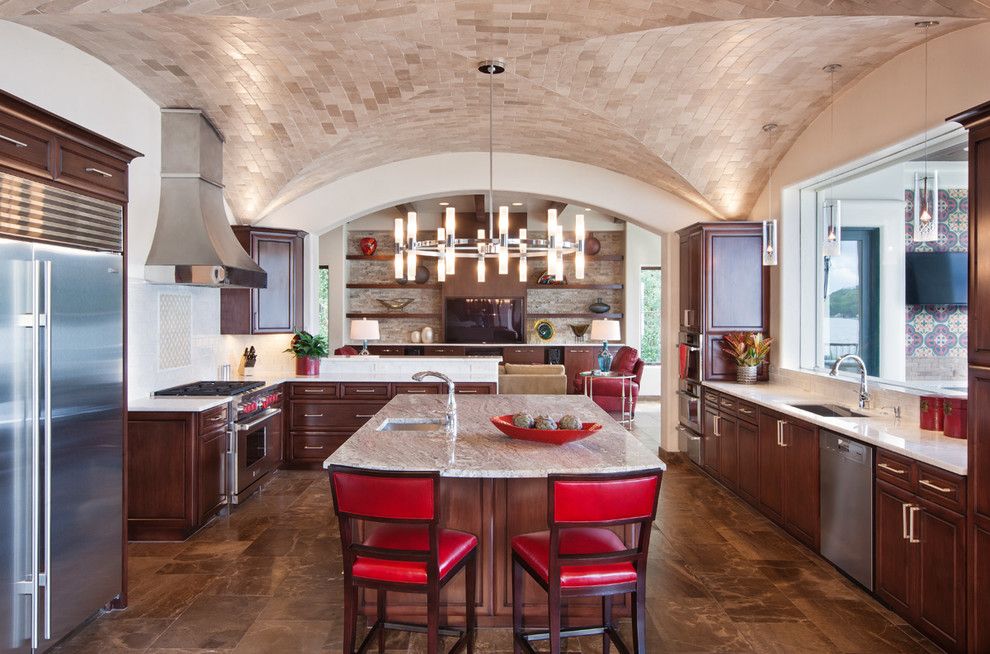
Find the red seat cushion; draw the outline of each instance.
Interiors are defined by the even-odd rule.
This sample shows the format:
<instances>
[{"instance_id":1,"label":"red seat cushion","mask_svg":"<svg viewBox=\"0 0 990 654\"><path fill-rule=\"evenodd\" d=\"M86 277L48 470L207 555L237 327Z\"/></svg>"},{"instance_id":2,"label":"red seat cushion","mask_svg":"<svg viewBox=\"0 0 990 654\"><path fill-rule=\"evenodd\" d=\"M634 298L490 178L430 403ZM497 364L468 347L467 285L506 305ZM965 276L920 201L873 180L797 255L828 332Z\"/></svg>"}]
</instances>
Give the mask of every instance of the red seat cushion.
<instances>
[{"instance_id":1,"label":"red seat cushion","mask_svg":"<svg viewBox=\"0 0 990 654\"><path fill-rule=\"evenodd\" d=\"M616 563L561 565L561 587L581 587L633 582L637 580L636 568L629 562ZM560 554L599 554L629 549L616 534L610 530L599 528L569 528L560 530ZM546 581L548 581L549 567L550 531L544 531L516 536L512 540L513 551Z\"/></svg>"},{"instance_id":2,"label":"red seat cushion","mask_svg":"<svg viewBox=\"0 0 990 654\"><path fill-rule=\"evenodd\" d=\"M352 571L354 577L399 583L423 584L427 582L426 562L378 559L364 556L357 556ZM363 544L371 547L402 550L420 550L425 551L429 549L429 534L428 527L421 525L382 525L369 535ZM477 538L472 534L455 530L439 529L439 573L441 578L477 546Z\"/></svg>"}]
</instances>

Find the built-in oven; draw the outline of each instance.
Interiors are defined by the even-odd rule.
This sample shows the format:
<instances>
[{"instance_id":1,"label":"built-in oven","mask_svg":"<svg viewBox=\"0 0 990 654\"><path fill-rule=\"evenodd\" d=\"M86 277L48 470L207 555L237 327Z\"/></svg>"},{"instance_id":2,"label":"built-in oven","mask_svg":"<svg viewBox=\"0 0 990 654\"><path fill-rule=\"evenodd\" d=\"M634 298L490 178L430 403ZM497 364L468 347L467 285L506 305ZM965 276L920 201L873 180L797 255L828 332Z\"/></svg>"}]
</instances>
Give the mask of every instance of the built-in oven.
<instances>
[{"instance_id":1,"label":"built-in oven","mask_svg":"<svg viewBox=\"0 0 990 654\"><path fill-rule=\"evenodd\" d=\"M679 450L686 451L690 459L701 466L702 460L702 441L701 436L703 424L701 391L703 377L702 336L696 333L681 331L677 345L679 362L678 381Z\"/></svg>"},{"instance_id":2,"label":"built-in oven","mask_svg":"<svg viewBox=\"0 0 990 654\"><path fill-rule=\"evenodd\" d=\"M235 435L231 452L230 501L235 505L256 490L255 485L271 470L273 465L268 453L276 445L272 439L279 437L281 432L276 421L281 420L281 408L274 407L265 409L246 418L236 420L234 427Z\"/></svg>"},{"instance_id":3,"label":"built-in oven","mask_svg":"<svg viewBox=\"0 0 990 654\"><path fill-rule=\"evenodd\" d=\"M701 384L693 382L682 383L682 389L678 391L679 421L680 424L700 434L702 430L701 385Z\"/></svg>"},{"instance_id":4,"label":"built-in oven","mask_svg":"<svg viewBox=\"0 0 990 654\"><path fill-rule=\"evenodd\" d=\"M679 390L687 390L687 386L691 383L700 384L703 380L702 335L695 333L682 331L679 335L678 343L679 371Z\"/></svg>"}]
</instances>

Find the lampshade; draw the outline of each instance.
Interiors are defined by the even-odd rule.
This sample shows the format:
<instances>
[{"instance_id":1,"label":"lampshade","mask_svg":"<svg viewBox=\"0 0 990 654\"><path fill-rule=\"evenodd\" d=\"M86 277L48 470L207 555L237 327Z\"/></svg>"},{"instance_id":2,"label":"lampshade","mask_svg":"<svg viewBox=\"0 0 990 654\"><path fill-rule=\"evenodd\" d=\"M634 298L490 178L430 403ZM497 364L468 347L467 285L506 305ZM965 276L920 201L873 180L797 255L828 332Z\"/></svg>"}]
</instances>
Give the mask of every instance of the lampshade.
<instances>
[{"instance_id":1,"label":"lampshade","mask_svg":"<svg viewBox=\"0 0 990 654\"><path fill-rule=\"evenodd\" d=\"M600 320L592 320L590 332L590 339L596 341L618 341L621 339L620 326L619 322L613 320L604 319Z\"/></svg>"},{"instance_id":2,"label":"lampshade","mask_svg":"<svg viewBox=\"0 0 990 654\"><path fill-rule=\"evenodd\" d=\"M368 340L376 340L380 339L379 321L375 320L360 319L362 320L351 321L350 328L350 339L363 341Z\"/></svg>"}]
</instances>

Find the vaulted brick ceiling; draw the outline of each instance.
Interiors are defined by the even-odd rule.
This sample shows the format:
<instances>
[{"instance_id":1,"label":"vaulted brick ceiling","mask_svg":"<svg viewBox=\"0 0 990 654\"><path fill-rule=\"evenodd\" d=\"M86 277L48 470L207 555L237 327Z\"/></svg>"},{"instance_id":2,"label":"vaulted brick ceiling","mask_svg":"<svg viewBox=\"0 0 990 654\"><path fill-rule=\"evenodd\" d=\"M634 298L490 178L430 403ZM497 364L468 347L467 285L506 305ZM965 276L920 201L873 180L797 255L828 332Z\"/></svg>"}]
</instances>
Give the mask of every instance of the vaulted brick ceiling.
<instances>
[{"instance_id":1,"label":"vaulted brick ceiling","mask_svg":"<svg viewBox=\"0 0 990 654\"><path fill-rule=\"evenodd\" d=\"M826 106L830 82L820 67L835 61L844 64L835 81L839 89L923 39L913 22L926 17L941 21L932 36L990 19L990 3L980 0L524 0L520 1L274 0L0 0L0 16L51 34L105 60L163 106L202 106L226 134L225 179L234 213L244 222L332 180L376 165L440 152L488 150L488 78L476 71L477 61L494 56L508 61L508 73L495 79L495 150L557 157L602 166L668 190L720 216L747 215L766 177L767 166L776 161L805 126ZM767 121L783 126L772 150L760 128Z\"/></svg>"}]
</instances>

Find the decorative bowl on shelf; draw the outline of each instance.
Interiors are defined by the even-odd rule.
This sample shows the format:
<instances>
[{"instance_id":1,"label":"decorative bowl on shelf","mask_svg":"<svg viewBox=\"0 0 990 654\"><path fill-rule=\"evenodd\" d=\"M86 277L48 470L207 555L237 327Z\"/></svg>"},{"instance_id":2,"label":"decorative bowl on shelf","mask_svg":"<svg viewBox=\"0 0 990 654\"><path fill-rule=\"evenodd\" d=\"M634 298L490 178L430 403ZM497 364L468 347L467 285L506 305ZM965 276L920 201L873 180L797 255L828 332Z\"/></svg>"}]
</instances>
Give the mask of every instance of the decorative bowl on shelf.
<instances>
[{"instance_id":1,"label":"decorative bowl on shelf","mask_svg":"<svg viewBox=\"0 0 990 654\"><path fill-rule=\"evenodd\" d=\"M571 324L570 327L573 333L578 339L582 339L588 331L590 327L590 323L588 324Z\"/></svg>"},{"instance_id":2,"label":"decorative bowl on shelf","mask_svg":"<svg viewBox=\"0 0 990 654\"><path fill-rule=\"evenodd\" d=\"M560 445L586 438L594 434L602 428L601 424L588 422L582 423L582 429L574 430L557 429L553 430L542 430L531 428L519 427L512 423L513 414L492 417L491 422L497 429L511 438Z\"/></svg>"},{"instance_id":3,"label":"decorative bowl on shelf","mask_svg":"<svg viewBox=\"0 0 990 654\"><path fill-rule=\"evenodd\" d=\"M377 298L377 301L384 306L387 310L396 312L400 311L413 302L414 298Z\"/></svg>"}]
</instances>

